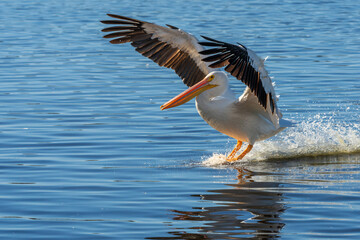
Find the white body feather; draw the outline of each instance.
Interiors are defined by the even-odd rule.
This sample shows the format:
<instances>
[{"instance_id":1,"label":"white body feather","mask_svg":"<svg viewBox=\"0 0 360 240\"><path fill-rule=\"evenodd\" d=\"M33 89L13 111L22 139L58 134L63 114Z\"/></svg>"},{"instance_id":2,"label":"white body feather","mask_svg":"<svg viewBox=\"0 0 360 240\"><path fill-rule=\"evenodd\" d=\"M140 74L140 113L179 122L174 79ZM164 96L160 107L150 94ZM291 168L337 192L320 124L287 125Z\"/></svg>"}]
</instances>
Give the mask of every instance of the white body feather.
<instances>
[{"instance_id":1,"label":"white body feather","mask_svg":"<svg viewBox=\"0 0 360 240\"><path fill-rule=\"evenodd\" d=\"M276 134L285 128L285 126L281 126L277 115L265 110L258 102L255 96L247 88L242 96L238 99L229 87L228 80L225 74L221 72L214 72L210 74L215 74L214 84L218 84L219 86L204 92L196 98L196 107L201 117L211 126L218 131L238 140L247 142L252 145L257 141L266 139Z\"/></svg>"}]
</instances>

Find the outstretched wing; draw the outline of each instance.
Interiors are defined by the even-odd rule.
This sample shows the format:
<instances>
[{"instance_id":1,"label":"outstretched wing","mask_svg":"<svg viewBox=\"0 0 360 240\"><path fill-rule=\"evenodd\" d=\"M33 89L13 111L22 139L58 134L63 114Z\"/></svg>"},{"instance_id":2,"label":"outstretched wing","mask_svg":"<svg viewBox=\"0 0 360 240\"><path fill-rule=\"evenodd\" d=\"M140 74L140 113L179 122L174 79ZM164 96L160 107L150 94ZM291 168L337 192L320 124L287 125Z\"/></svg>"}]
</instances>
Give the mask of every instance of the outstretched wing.
<instances>
[{"instance_id":1,"label":"outstretched wing","mask_svg":"<svg viewBox=\"0 0 360 240\"><path fill-rule=\"evenodd\" d=\"M201 55L210 55L202 60L206 62L212 62L208 67L214 68L225 67L225 71L229 72L233 76L247 85L251 92L257 97L259 104L263 106L266 111L269 107L273 114L275 109L277 111L275 90L274 89L270 78L264 67L264 61L258 57L255 53L241 44L235 45L219 41L208 37L201 36L209 42L199 42L202 46L216 47L208 50L200 51Z\"/></svg>"},{"instance_id":2,"label":"outstretched wing","mask_svg":"<svg viewBox=\"0 0 360 240\"><path fill-rule=\"evenodd\" d=\"M192 86L201 80L210 72L210 68L203 62L199 53L200 51L204 50L195 37L188 33L168 24L168 28L151 23L113 14L108 14L108 16L121 20L105 20L100 22L107 24L113 24L114 26L103 29L102 32L112 32L112 33L105 35L104 38L115 38L109 42L115 44L131 42L131 45L135 47L136 51L156 62L158 65L173 69L182 79L187 86Z\"/></svg>"}]
</instances>

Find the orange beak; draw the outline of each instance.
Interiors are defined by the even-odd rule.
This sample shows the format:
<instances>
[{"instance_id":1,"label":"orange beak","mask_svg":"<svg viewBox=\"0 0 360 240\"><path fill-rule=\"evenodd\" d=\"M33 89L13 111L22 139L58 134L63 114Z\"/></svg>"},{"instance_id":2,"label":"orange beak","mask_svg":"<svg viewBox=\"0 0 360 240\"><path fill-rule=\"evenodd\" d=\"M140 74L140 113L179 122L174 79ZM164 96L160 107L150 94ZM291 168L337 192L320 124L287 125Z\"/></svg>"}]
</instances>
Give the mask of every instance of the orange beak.
<instances>
[{"instance_id":1,"label":"orange beak","mask_svg":"<svg viewBox=\"0 0 360 240\"><path fill-rule=\"evenodd\" d=\"M210 81L208 76L193 86L189 88L183 92L167 102L160 107L161 111L162 110L179 106L189 101L203 92L207 90L215 87L219 85L211 84L210 85L211 79Z\"/></svg>"}]
</instances>

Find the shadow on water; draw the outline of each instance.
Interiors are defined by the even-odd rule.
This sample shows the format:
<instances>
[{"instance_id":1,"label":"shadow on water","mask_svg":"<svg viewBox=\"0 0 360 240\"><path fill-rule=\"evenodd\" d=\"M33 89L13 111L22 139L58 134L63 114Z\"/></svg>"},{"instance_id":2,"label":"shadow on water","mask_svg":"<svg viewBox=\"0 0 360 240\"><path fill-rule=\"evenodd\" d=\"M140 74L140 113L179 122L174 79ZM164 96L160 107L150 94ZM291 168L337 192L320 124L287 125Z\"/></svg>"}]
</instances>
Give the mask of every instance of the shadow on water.
<instances>
[{"instance_id":1,"label":"shadow on water","mask_svg":"<svg viewBox=\"0 0 360 240\"><path fill-rule=\"evenodd\" d=\"M285 224L282 222L281 215L286 209L282 199L282 194L277 190L280 184L277 182L258 182L254 180L254 176L259 173L246 170L245 168L236 168L238 172L236 184L225 184L231 188L213 190L209 190L207 194L201 195L192 195L192 197L196 197L203 201L209 202L215 204L214 206L198 208L191 211L171 210L174 221L191 221L192 227L185 229L177 229L167 232L174 236L166 237L150 237L146 239L233 239L239 237L247 239L271 239L278 238L281 230Z\"/></svg>"}]
</instances>

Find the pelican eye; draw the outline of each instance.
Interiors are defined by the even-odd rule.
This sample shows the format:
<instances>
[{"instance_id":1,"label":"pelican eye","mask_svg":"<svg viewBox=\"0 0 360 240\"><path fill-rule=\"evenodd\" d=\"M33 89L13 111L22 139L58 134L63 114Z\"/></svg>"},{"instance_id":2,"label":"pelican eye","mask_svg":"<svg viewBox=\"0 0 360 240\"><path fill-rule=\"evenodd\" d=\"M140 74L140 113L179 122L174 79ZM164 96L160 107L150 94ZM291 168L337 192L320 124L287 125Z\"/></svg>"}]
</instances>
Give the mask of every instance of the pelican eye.
<instances>
[{"instance_id":1,"label":"pelican eye","mask_svg":"<svg viewBox=\"0 0 360 240\"><path fill-rule=\"evenodd\" d=\"M214 75L211 75L208 79L209 82L213 80L214 79Z\"/></svg>"}]
</instances>

